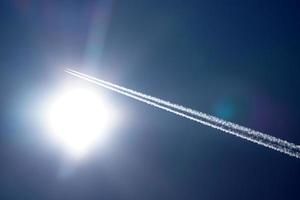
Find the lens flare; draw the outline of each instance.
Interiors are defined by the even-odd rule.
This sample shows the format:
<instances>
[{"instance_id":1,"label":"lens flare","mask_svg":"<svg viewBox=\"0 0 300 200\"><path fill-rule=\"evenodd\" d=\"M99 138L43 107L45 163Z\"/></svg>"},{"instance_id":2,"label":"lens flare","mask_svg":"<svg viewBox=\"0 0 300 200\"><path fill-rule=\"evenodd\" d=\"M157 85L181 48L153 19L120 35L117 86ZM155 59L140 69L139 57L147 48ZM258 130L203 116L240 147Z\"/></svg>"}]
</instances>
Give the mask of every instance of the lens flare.
<instances>
[{"instance_id":1,"label":"lens flare","mask_svg":"<svg viewBox=\"0 0 300 200\"><path fill-rule=\"evenodd\" d=\"M86 154L92 148L97 144L106 142L109 131L108 130L112 123L113 119L112 111L108 105L98 93L92 90L85 88L77 88L73 89L69 89L61 93L51 104L48 111L48 119L52 137L61 144L72 155L77 158L79 158Z\"/></svg>"}]
</instances>

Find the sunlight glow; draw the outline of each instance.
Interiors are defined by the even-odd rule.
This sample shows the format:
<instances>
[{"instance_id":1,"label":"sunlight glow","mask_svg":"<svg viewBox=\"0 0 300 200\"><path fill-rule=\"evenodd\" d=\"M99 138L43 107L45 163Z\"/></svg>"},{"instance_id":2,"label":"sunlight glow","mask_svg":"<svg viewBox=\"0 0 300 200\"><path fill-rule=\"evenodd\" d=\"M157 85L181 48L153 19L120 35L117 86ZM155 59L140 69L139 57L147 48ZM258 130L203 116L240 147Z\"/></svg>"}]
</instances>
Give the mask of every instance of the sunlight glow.
<instances>
[{"instance_id":1,"label":"sunlight glow","mask_svg":"<svg viewBox=\"0 0 300 200\"><path fill-rule=\"evenodd\" d=\"M52 102L48 112L49 124L51 130L51 134L57 142L61 143L64 148L73 156L76 158L80 158L88 153L91 148L100 143L102 144L107 141L109 134L108 130L111 126L114 118L113 111L100 95L95 91L85 88L75 88L64 91Z\"/></svg>"}]
</instances>

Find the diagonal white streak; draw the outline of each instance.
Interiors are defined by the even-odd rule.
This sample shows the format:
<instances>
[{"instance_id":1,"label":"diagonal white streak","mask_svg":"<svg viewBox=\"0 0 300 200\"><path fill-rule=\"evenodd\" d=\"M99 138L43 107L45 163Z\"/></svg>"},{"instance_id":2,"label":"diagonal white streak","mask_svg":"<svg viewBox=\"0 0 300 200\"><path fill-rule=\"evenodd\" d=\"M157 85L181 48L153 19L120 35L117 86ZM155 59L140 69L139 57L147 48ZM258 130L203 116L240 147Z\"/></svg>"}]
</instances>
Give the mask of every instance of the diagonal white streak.
<instances>
[{"instance_id":1,"label":"diagonal white streak","mask_svg":"<svg viewBox=\"0 0 300 200\"><path fill-rule=\"evenodd\" d=\"M153 106L167 111L183 117L197 122L236 136L264 146L295 157L300 159L300 146L278 138L239 125L195 110L176 104L154 97L108 82L96 78L76 71L71 69L68 69L64 71L76 77L83 79L100 86L109 89Z\"/></svg>"}]
</instances>

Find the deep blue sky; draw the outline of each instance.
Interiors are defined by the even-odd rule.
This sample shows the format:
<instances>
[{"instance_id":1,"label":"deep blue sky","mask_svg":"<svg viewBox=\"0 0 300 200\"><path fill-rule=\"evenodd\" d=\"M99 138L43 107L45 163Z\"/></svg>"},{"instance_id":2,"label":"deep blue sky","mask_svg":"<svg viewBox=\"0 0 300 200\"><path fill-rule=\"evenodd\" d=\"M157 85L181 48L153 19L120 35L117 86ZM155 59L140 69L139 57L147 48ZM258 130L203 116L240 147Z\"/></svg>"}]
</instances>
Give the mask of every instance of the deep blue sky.
<instances>
[{"instance_id":1,"label":"deep blue sky","mask_svg":"<svg viewBox=\"0 0 300 200\"><path fill-rule=\"evenodd\" d=\"M0 174L0 199L7 199L288 199L300 199L299 181L300 175L300 161L296 159L156 109L119 95L99 89L130 114L129 123L120 127L121 137L116 139L113 152L108 153L94 152L91 158L78 166L69 176L62 178L58 176L65 158L60 151L47 144L41 122L35 118L40 101L66 80L71 79L63 71L66 66L96 75L101 78L218 116L300 145L299 121L300 117L300 11L299 1L276 0L270 1L251 0L169 1L132 0L120 1L61 1L5 0L0 2L0 65L1 79Z\"/></svg>"}]
</instances>

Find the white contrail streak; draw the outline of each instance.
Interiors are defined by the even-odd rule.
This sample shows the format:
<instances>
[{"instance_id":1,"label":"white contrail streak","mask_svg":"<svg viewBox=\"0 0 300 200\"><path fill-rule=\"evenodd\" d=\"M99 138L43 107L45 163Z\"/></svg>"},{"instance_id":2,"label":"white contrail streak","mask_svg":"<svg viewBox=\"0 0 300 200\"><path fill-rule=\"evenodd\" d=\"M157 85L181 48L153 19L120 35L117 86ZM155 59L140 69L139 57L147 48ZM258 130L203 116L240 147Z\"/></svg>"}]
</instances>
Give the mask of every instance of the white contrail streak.
<instances>
[{"instance_id":1,"label":"white contrail streak","mask_svg":"<svg viewBox=\"0 0 300 200\"><path fill-rule=\"evenodd\" d=\"M76 71L68 68L65 72L77 77L88 81L103 87L114 91L159 108L175 114L189 119L211 127L215 128L239 137L250 141L264 146L295 157L300 158L300 146L272 136L238 125L210 115L176 104L154 97L108 82L96 78Z\"/></svg>"}]
</instances>

